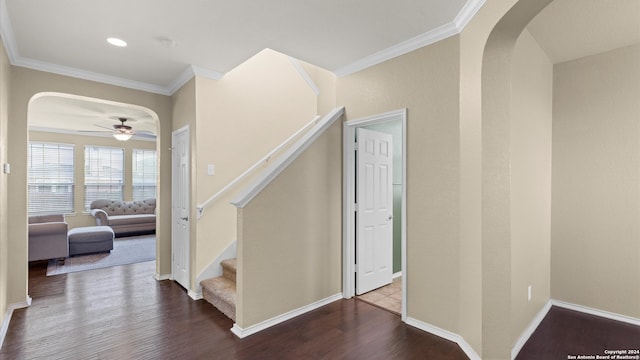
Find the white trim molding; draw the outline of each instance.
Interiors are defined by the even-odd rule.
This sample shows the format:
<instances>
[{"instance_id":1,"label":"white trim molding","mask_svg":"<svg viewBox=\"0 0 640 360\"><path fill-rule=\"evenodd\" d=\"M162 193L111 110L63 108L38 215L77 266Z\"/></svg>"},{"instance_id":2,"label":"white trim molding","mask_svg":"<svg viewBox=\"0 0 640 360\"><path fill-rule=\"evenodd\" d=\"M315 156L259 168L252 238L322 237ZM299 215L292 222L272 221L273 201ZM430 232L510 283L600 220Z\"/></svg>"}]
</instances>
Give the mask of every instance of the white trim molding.
<instances>
[{"instance_id":1,"label":"white trim molding","mask_svg":"<svg viewBox=\"0 0 640 360\"><path fill-rule=\"evenodd\" d=\"M551 300L551 305L563 308L601 317L630 324L637 326L640 326L640 319L624 315L597 309L581 305L566 302L557 300Z\"/></svg>"},{"instance_id":2,"label":"white trim molding","mask_svg":"<svg viewBox=\"0 0 640 360\"><path fill-rule=\"evenodd\" d=\"M340 68L334 70L335 75L339 77L344 77L373 66L435 43L460 33L484 4L486 0L468 0L464 6L454 19L454 20L439 27L394 45Z\"/></svg>"},{"instance_id":3,"label":"white trim molding","mask_svg":"<svg viewBox=\"0 0 640 360\"><path fill-rule=\"evenodd\" d=\"M181 88L189 81L196 76L202 77L214 80L220 80L225 74L193 65L191 65L186 67L184 71L169 84L165 90L168 95L172 95Z\"/></svg>"},{"instance_id":4,"label":"white trim molding","mask_svg":"<svg viewBox=\"0 0 640 360\"><path fill-rule=\"evenodd\" d=\"M25 302L10 304L8 305L0 331L0 349L2 346L8 330L8 327L14 311L18 309L25 308L30 306L32 302L32 298L28 296Z\"/></svg>"},{"instance_id":5,"label":"white trim molding","mask_svg":"<svg viewBox=\"0 0 640 360\"><path fill-rule=\"evenodd\" d=\"M154 279L158 281L169 280L173 280L172 278L172 274L162 274L162 275L156 272L154 275Z\"/></svg>"},{"instance_id":6,"label":"white trim molding","mask_svg":"<svg viewBox=\"0 0 640 360\"><path fill-rule=\"evenodd\" d=\"M529 325L524 331L512 348L511 353L511 359L515 359L523 347L548 313L552 306L551 300L549 300L536 315L532 320Z\"/></svg>"},{"instance_id":7,"label":"white trim molding","mask_svg":"<svg viewBox=\"0 0 640 360\"><path fill-rule=\"evenodd\" d=\"M424 47L458 34L459 32L454 23L450 22L437 28L377 52L343 67L334 70L335 75L339 77L344 77L373 66L387 61Z\"/></svg>"},{"instance_id":8,"label":"white trim molding","mask_svg":"<svg viewBox=\"0 0 640 360\"><path fill-rule=\"evenodd\" d=\"M410 317L407 317L406 323L409 325L437 336L453 342L457 344L471 360L481 360L481 358L475 351L461 336L457 334L427 323L421 321Z\"/></svg>"},{"instance_id":9,"label":"white trim molding","mask_svg":"<svg viewBox=\"0 0 640 360\"><path fill-rule=\"evenodd\" d=\"M319 88L304 69L298 60L292 57L288 57L290 61L294 67L305 81L315 94L318 96L320 95L320 90Z\"/></svg>"},{"instance_id":10,"label":"white trim molding","mask_svg":"<svg viewBox=\"0 0 640 360\"><path fill-rule=\"evenodd\" d=\"M191 290L188 290L188 294L191 299L194 300L199 300L203 299L203 295L201 291L199 292Z\"/></svg>"},{"instance_id":11,"label":"white trim molding","mask_svg":"<svg viewBox=\"0 0 640 360\"><path fill-rule=\"evenodd\" d=\"M486 0L468 0L456 17L454 18L453 22L458 30L460 33L477 13L484 4Z\"/></svg>"},{"instance_id":12,"label":"white trim molding","mask_svg":"<svg viewBox=\"0 0 640 360\"><path fill-rule=\"evenodd\" d=\"M244 338L273 326L321 307L342 299L342 294L336 294L326 298L288 312L245 328L241 328L235 322L231 330L234 334L240 338Z\"/></svg>"}]
</instances>

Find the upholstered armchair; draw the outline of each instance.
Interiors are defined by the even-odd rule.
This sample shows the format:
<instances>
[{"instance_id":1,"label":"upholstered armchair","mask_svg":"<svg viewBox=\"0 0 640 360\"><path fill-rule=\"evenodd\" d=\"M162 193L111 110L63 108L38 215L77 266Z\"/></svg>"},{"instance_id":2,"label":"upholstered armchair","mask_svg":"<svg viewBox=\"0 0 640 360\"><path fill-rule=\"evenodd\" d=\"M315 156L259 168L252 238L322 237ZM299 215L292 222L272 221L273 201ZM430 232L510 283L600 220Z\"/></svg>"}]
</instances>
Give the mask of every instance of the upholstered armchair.
<instances>
[{"instance_id":1,"label":"upholstered armchair","mask_svg":"<svg viewBox=\"0 0 640 360\"><path fill-rule=\"evenodd\" d=\"M28 228L29 246L29 261L41 260L59 258L65 258L69 255L67 236L68 224L65 222L64 215L59 214L50 215L30 216Z\"/></svg>"}]
</instances>

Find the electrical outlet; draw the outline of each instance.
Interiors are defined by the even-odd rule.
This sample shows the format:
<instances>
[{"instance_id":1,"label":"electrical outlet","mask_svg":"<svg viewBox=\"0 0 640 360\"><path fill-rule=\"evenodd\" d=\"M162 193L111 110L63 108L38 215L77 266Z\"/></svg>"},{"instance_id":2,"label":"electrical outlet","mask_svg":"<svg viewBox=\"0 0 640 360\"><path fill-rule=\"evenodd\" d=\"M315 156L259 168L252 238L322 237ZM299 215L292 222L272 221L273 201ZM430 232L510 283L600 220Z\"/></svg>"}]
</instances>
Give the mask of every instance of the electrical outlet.
<instances>
[{"instance_id":1,"label":"electrical outlet","mask_svg":"<svg viewBox=\"0 0 640 360\"><path fill-rule=\"evenodd\" d=\"M528 287L528 301L531 301L532 297L532 287L530 284Z\"/></svg>"},{"instance_id":2,"label":"electrical outlet","mask_svg":"<svg viewBox=\"0 0 640 360\"><path fill-rule=\"evenodd\" d=\"M215 165L213 164L208 164L207 168L207 172L208 176L210 176L214 175L215 171Z\"/></svg>"}]
</instances>

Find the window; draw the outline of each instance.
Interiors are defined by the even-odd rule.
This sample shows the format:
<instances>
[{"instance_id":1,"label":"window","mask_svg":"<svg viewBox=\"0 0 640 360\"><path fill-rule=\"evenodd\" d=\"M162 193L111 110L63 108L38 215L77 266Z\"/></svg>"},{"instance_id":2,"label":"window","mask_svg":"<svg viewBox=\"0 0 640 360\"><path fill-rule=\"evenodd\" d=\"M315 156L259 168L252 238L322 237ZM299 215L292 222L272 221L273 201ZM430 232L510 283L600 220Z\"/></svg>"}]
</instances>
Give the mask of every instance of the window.
<instances>
[{"instance_id":1,"label":"window","mask_svg":"<svg viewBox=\"0 0 640 360\"><path fill-rule=\"evenodd\" d=\"M90 206L91 202L98 199L123 200L124 172L124 150L120 148L89 146L85 146L85 175L84 204L85 210L90 210Z\"/></svg>"},{"instance_id":2,"label":"window","mask_svg":"<svg viewBox=\"0 0 640 360\"><path fill-rule=\"evenodd\" d=\"M142 200L156 197L156 150L142 150L134 149L132 153L132 200Z\"/></svg>"},{"instance_id":3,"label":"window","mask_svg":"<svg viewBox=\"0 0 640 360\"><path fill-rule=\"evenodd\" d=\"M28 148L28 214L69 213L74 212L74 145L61 144L30 142Z\"/></svg>"}]
</instances>

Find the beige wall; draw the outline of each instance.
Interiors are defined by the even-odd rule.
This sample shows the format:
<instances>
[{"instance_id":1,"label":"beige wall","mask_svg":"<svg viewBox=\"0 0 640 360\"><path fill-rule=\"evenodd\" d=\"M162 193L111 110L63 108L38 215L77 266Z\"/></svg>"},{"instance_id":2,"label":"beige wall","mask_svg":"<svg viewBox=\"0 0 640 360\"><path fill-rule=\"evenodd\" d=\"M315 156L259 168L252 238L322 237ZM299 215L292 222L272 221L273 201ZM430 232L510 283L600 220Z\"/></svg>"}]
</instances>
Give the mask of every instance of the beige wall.
<instances>
[{"instance_id":1,"label":"beige wall","mask_svg":"<svg viewBox=\"0 0 640 360\"><path fill-rule=\"evenodd\" d=\"M459 284L460 251L459 244L459 116L459 37L453 37L343 78L337 79L337 103L346 107L347 121L406 107L408 111L407 128L407 280L408 284L407 315L453 332L458 331L460 293Z\"/></svg>"},{"instance_id":2,"label":"beige wall","mask_svg":"<svg viewBox=\"0 0 640 360\"><path fill-rule=\"evenodd\" d=\"M27 116L29 100L37 93L49 91L73 94L143 106L155 112L159 118L158 154L160 163L158 209L158 222L157 273L162 274L170 274L170 178L170 158L169 147L171 132L171 104L170 97L134 90L12 66L11 106L9 110L11 120L8 131L12 135L9 139L9 161L12 166L12 172L9 178L9 205L12 210L8 215L9 230L9 251L12 255L7 264L11 270L9 281L8 303L24 302L27 296L27 198L26 185L27 175L26 171L27 135Z\"/></svg>"},{"instance_id":3,"label":"beige wall","mask_svg":"<svg viewBox=\"0 0 640 360\"><path fill-rule=\"evenodd\" d=\"M640 45L635 45L555 65L554 72L552 214L551 295L555 299L633 317L640 318L640 260L640 166L638 159L640 150Z\"/></svg>"},{"instance_id":4,"label":"beige wall","mask_svg":"<svg viewBox=\"0 0 640 360\"><path fill-rule=\"evenodd\" d=\"M9 256L8 250L9 244L8 221L9 206L8 205L8 176L0 168L0 324L4 324L7 307L9 303L7 294L10 287L8 270ZM3 44L0 40L0 166L8 162L8 125L9 119L8 112L10 80L10 64Z\"/></svg>"},{"instance_id":5,"label":"beige wall","mask_svg":"<svg viewBox=\"0 0 640 360\"><path fill-rule=\"evenodd\" d=\"M239 210L238 267L238 311L236 321L240 327L244 328L337 294L341 293L342 259L341 195L342 187L341 160L342 124L339 119L312 145L244 208Z\"/></svg>"},{"instance_id":6,"label":"beige wall","mask_svg":"<svg viewBox=\"0 0 640 360\"><path fill-rule=\"evenodd\" d=\"M550 239L551 205L551 147L553 68L551 62L532 36L525 30L518 40L514 50L512 70L511 137L510 141L511 167L511 333L513 346L532 320L550 299ZM532 299L528 300L528 285L532 285Z\"/></svg>"},{"instance_id":7,"label":"beige wall","mask_svg":"<svg viewBox=\"0 0 640 360\"><path fill-rule=\"evenodd\" d=\"M75 184L75 192L74 213L64 215L70 229L72 228L95 225L95 218L84 209L84 149L86 145L104 146L124 149L125 179L123 192L124 200L130 201L132 197L132 153L133 149L148 149L155 150L156 146L155 142L130 140L125 142L118 141L111 137L100 137L76 135L34 131L29 131L29 141L60 143L75 145L74 156L75 174L74 172Z\"/></svg>"},{"instance_id":8,"label":"beige wall","mask_svg":"<svg viewBox=\"0 0 640 360\"><path fill-rule=\"evenodd\" d=\"M319 98L308 85L287 56L271 50L265 49L228 73L218 81L197 77L196 82L196 120L197 124L195 158L195 194L197 203L202 203L221 189L287 138L314 118L318 112L326 109L319 109ZM195 259L195 276L199 275L229 244L236 240L236 209L228 202L244 187L240 184L223 198L205 210L204 215L196 224ZM324 107L328 107L332 97L332 76L317 68L312 74L321 87ZM215 164L215 175L207 176L207 164Z\"/></svg>"}]
</instances>

